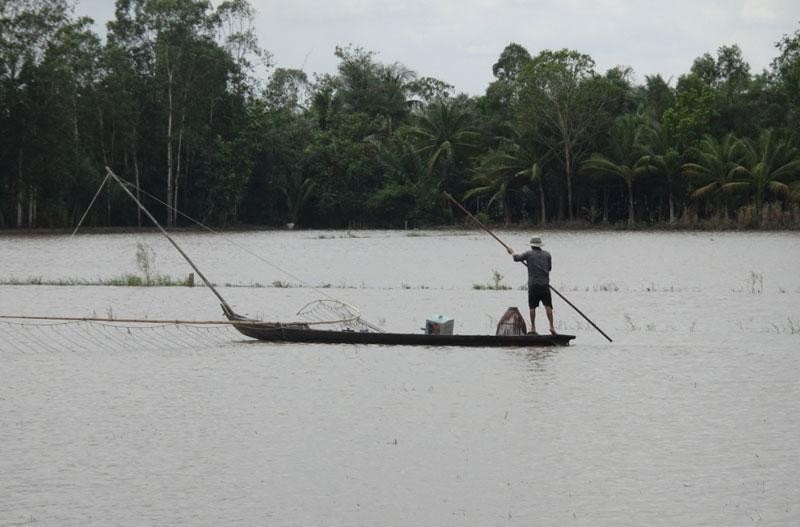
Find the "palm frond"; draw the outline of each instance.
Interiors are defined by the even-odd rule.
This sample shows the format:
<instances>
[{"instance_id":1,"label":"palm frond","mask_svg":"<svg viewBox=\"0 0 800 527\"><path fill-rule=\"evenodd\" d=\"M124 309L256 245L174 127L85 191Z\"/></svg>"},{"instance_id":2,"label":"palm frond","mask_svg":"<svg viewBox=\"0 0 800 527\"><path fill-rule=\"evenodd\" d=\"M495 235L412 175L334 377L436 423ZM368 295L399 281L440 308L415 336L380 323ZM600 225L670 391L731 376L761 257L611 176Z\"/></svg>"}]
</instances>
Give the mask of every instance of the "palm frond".
<instances>
[{"instance_id":1,"label":"palm frond","mask_svg":"<svg viewBox=\"0 0 800 527\"><path fill-rule=\"evenodd\" d=\"M690 197L700 199L708 196L716 192L719 188L718 182L712 182L708 184L693 191L690 195Z\"/></svg>"},{"instance_id":2,"label":"palm frond","mask_svg":"<svg viewBox=\"0 0 800 527\"><path fill-rule=\"evenodd\" d=\"M682 166L685 175L693 177L701 177L709 175L709 171L705 166L695 163L687 163Z\"/></svg>"},{"instance_id":3,"label":"palm frond","mask_svg":"<svg viewBox=\"0 0 800 527\"><path fill-rule=\"evenodd\" d=\"M751 183L747 181L735 181L727 183L720 186L720 190L726 192L734 192L745 191L751 188Z\"/></svg>"},{"instance_id":4,"label":"palm frond","mask_svg":"<svg viewBox=\"0 0 800 527\"><path fill-rule=\"evenodd\" d=\"M777 181L772 181L767 184L767 189L774 194L778 195L789 196L791 195L791 190L790 186L784 183Z\"/></svg>"}]
</instances>

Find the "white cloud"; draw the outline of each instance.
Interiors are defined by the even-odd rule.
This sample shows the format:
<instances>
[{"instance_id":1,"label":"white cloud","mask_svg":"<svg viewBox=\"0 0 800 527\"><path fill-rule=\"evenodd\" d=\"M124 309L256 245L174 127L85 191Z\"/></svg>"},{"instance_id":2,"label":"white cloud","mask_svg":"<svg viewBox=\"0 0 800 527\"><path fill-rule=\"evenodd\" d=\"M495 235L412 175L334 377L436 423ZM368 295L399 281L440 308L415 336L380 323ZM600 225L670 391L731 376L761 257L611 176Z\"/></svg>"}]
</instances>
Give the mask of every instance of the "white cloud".
<instances>
[{"instance_id":1,"label":"white cloud","mask_svg":"<svg viewBox=\"0 0 800 527\"><path fill-rule=\"evenodd\" d=\"M353 44L378 53L378 60L388 63L398 61L422 75L434 76L455 85L458 90L480 95L492 79L491 67L507 43L518 42L534 54L544 49L572 48L591 55L601 71L617 65L632 65L640 80L646 75L660 73L666 78L675 77L688 71L694 58L708 52L714 54L721 45L738 44L755 72L765 68L776 54L774 43L787 33L792 33L800 27L800 0L594 0L441 0L250 0L258 12L256 27L261 45L272 52L279 65L285 67L304 67L308 73L330 73L336 70L335 45ZM79 0L77 14L88 14L103 22L114 13L111 0Z\"/></svg>"},{"instance_id":2,"label":"white cloud","mask_svg":"<svg viewBox=\"0 0 800 527\"><path fill-rule=\"evenodd\" d=\"M739 15L747 21L770 21L775 20L776 16L775 10L773 4L770 0L745 0Z\"/></svg>"}]
</instances>

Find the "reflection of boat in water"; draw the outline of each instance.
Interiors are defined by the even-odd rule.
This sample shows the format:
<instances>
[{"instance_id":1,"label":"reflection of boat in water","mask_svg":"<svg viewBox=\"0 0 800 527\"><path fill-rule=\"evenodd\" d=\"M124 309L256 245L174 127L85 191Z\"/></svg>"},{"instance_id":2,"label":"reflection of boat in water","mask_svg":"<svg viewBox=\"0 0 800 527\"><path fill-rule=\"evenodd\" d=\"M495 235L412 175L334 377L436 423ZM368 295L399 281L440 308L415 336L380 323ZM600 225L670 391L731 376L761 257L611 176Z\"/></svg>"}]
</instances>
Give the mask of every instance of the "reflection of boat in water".
<instances>
[{"instance_id":1,"label":"reflection of boat in water","mask_svg":"<svg viewBox=\"0 0 800 527\"><path fill-rule=\"evenodd\" d=\"M335 300L321 300L308 304L297 314L313 319L308 321L288 322L271 322L255 320L236 313L192 261L134 195L123 181L116 176L111 170L107 169L109 176L116 180L125 191L190 265L205 284L220 301L224 316L242 335L264 341L276 342L315 343L333 344L337 343L426 346L498 347L565 346L575 337L571 335L490 335L468 334L400 333L384 332L361 318L356 308Z\"/></svg>"}]
</instances>

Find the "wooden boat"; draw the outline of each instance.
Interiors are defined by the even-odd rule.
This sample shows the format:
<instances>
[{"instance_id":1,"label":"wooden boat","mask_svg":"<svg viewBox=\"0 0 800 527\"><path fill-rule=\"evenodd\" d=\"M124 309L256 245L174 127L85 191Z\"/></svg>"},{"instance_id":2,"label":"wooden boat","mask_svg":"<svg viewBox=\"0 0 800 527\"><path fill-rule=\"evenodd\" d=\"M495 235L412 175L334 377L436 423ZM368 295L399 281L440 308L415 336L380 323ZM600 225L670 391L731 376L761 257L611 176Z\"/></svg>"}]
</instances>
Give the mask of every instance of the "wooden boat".
<instances>
[{"instance_id":1,"label":"wooden boat","mask_svg":"<svg viewBox=\"0 0 800 527\"><path fill-rule=\"evenodd\" d=\"M341 343L364 344L426 346L497 347L566 346L575 337L571 335L524 335L434 334L422 333L416 334L383 332L368 323L339 329L316 329L311 327L312 323L294 322L286 323L258 321L235 313L225 300L194 263L169 235L160 224L112 171L107 168L108 175L113 177L190 265L205 284L220 301L224 315L241 334L263 341L280 342L337 344ZM352 322L353 319L334 321L334 323ZM350 327L365 328L354 330Z\"/></svg>"},{"instance_id":2,"label":"wooden boat","mask_svg":"<svg viewBox=\"0 0 800 527\"><path fill-rule=\"evenodd\" d=\"M521 347L566 346L576 337L572 335L529 335L513 336L470 334L458 334L448 335L341 330L323 329L315 329L299 324L286 324L255 321L232 313L233 326L243 335L263 341L276 342L335 344L366 344L420 346L492 347ZM242 324L237 324L235 320L241 320Z\"/></svg>"},{"instance_id":3,"label":"wooden boat","mask_svg":"<svg viewBox=\"0 0 800 527\"><path fill-rule=\"evenodd\" d=\"M366 344L420 346L492 347L524 347L567 346L575 335L532 335L442 334L381 332L372 330L355 331L351 330L315 329L308 324L300 323L281 323L257 321L237 314L226 304L222 304L223 313L237 330L243 335L263 341L278 342L335 344Z\"/></svg>"},{"instance_id":4,"label":"wooden boat","mask_svg":"<svg viewBox=\"0 0 800 527\"><path fill-rule=\"evenodd\" d=\"M572 335L540 335L506 336L472 334L439 335L404 333L384 333L307 329L282 325L233 325L243 335L264 341L277 342L336 344L366 344L420 346L492 347L521 347L566 346L576 337Z\"/></svg>"}]
</instances>

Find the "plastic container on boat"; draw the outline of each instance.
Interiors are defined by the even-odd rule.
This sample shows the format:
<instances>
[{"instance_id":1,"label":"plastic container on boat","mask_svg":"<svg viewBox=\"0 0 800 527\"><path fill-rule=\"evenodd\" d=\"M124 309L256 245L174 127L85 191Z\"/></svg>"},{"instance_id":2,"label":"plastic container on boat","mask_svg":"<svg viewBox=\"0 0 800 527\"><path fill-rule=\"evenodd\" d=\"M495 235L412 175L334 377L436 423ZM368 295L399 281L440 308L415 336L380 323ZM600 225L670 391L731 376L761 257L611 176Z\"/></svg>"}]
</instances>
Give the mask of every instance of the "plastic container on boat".
<instances>
[{"instance_id":1,"label":"plastic container on boat","mask_svg":"<svg viewBox=\"0 0 800 527\"><path fill-rule=\"evenodd\" d=\"M454 327L454 319L443 315L434 315L426 320L425 333L431 335L433 334L438 335L452 335Z\"/></svg>"}]
</instances>

